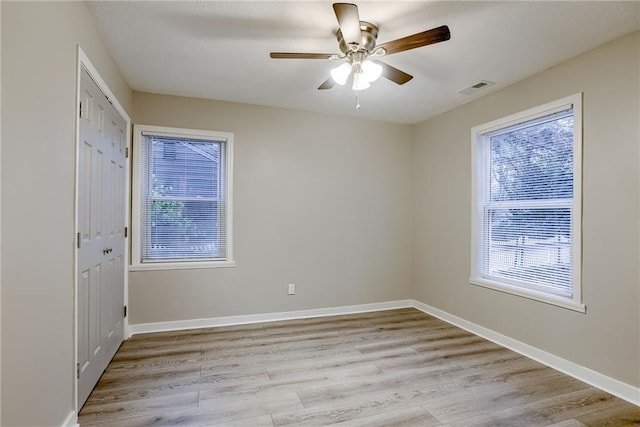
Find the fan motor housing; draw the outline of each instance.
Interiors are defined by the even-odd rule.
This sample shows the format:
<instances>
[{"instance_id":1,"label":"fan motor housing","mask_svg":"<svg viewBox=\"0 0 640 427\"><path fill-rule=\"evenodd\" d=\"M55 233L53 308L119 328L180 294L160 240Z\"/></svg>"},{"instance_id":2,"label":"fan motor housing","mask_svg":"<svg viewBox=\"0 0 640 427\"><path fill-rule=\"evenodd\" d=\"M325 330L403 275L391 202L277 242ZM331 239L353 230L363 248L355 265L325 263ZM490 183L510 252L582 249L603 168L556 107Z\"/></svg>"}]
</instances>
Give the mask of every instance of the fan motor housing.
<instances>
[{"instance_id":1,"label":"fan motor housing","mask_svg":"<svg viewBox=\"0 0 640 427\"><path fill-rule=\"evenodd\" d=\"M360 21L360 26L362 38L360 45L360 49L364 49L369 54L373 49L375 47L378 34L378 27L371 23L364 21ZM337 29L336 35L341 52L346 55L351 50L344 40L342 33L340 29Z\"/></svg>"}]
</instances>

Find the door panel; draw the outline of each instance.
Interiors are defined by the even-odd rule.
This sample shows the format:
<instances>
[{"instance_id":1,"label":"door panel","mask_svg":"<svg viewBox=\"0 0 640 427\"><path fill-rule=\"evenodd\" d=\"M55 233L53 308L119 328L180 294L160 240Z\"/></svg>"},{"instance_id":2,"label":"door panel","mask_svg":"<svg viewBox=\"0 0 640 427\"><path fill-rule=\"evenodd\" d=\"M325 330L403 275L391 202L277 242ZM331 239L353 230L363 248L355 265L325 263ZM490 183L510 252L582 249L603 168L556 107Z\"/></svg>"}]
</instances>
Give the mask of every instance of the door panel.
<instances>
[{"instance_id":1,"label":"door panel","mask_svg":"<svg viewBox=\"0 0 640 427\"><path fill-rule=\"evenodd\" d=\"M88 320L89 304L89 287L91 271L89 270L85 270L79 274L78 281L78 329L77 333L79 342L87 343L89 339L89 324ZM83 345L78 347L78 355L79 371L83 372L88 365L89 357L89 345Z\"/></svg>"},{"instance_id":2,"label":"door panel","mask_svg":"<svg viewBox=\"0 0 640 427\"><path fill-rule=\"evenodd\" d=\"M92 202L91 217L93 224L93 229L96 233L92 236L95 244L99 244L99 241L103 239L104 217L103 213L104 181L104 154L101 146L96 149L95 155L96 159L92 173L92 180L94 183L91 196Z\"/></svg>"},{"instance_id":3,"label":"door panel","mask_svg":"<svg viewBox=\"0 0 640 427\"><path fill-rule=\"evenodd\" d=\"M78 291L77 295L78 315L78 406L81 407L123 340L124 260L125 237L124 226L126 218L125 205L126 160L125 156L126 140L126 121L120 116L84 69L81 76L81 99L82 103L79 131L78 163L78 231L80 235L80 246L77 251L78 265Z\"/></svg>"}]
</instances>

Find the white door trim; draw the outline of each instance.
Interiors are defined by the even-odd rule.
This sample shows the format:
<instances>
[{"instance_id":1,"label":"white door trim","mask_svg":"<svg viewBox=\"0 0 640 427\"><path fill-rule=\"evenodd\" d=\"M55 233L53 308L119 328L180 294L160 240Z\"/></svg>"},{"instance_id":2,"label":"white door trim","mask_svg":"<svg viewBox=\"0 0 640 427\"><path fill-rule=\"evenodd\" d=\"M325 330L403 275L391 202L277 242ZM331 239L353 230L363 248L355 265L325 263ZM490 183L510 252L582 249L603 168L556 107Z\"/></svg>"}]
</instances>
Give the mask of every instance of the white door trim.
<instances>
[{"instance_id":1,"label":"white door trim","mask_svg":"<svg viewBox=\"0 0 640 427\"><path fill-rule=\"evenodd\" d=\"M126 135L127 147L130 147L131 135L131 119L98 71L79 44L77 50L75 112L75 129L74 168L74 234L73 238L74 258L74 303L74 325L73 329L74 349L73 390L73 398L76 421L79 410L77 406L78 384L75 368L78 362L78 303L77 299L78 291L78 278L77 274L78 258L77 240L78 224L78 208L79 204L78 195L79 164L78 145L80 129L79 111L81 91L80 86L83 66L113 106L126 122ZM125 207L127 214L125 220L125 226L130 230L129 218L130 206L130 158L126 160ZM125 239L124 265L124 305L128 306L128 285L129 241L128 235ZM126 340L129 335L128 316L123 319L123 336Z\"/></svg>"}]
</instances>

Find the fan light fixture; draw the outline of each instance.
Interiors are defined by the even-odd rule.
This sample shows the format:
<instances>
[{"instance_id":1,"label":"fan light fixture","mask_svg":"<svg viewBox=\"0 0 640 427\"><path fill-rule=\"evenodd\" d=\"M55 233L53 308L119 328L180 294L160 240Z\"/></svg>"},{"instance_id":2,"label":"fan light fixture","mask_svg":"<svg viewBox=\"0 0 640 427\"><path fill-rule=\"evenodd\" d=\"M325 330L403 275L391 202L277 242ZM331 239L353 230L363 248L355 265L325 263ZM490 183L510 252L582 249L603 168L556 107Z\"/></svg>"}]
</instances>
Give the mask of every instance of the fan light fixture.
<instances>
[{"instance_id":1,"label":"fan light fixture","mask_svg":"<svg viewBox=\"0 0 640 427\"><path fill-rule=\"evenodd\" d=\"M336 83L340 85L345 85L348 78L351 73L352 69L352 65L346 62L339 66L334 68L330 71L331 76Z\"/></svg>"},{"instance_id":2,"label":"fan light fixture","mask_svg":"<svg viewBox=\"0 0 640 427\"><path fill-rule=\"evenodd\" d=\"M354 91L358 91L366 89L370 87L370 83L363 72L354 72L353 84L352 88Z\"/></svg>"},{"instance_id":3,"label":"fan light fixture","mask_svg":"<svg viewBox=\"0 0 640 427\"><path fill-rule=\"evenodd\" d=\"M360 55L349 55L349 62L346 62L331 70L330 73L333 80L340 85L345 85L349 76L353 71L353 83L352 88L355 92L369 88L371 83L377 80L381 75L383 70L381 65L378 64L369 60L361 60L358 56Z\"/></svg>"}]
</instances>

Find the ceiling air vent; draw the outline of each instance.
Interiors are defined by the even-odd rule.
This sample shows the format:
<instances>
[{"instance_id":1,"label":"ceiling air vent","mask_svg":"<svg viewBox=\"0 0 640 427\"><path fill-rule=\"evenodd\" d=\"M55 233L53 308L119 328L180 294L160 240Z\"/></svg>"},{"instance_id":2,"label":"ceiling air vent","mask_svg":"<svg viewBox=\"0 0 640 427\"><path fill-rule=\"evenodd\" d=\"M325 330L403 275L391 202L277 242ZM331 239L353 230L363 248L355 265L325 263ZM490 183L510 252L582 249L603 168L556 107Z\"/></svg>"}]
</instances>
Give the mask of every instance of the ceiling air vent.
<instances>
[{"instance_id":1,"label":"ceiling air vent","mask_svg":"<svg viewBox=\"0 0 640 427\"><path fill-rule=\"evenodd\" d=\"M494 82L482 80L466 88L459 91L457 92L466 95L470 95L478 91L495 84Z\"/></svg>"}]
</instances>

